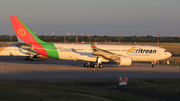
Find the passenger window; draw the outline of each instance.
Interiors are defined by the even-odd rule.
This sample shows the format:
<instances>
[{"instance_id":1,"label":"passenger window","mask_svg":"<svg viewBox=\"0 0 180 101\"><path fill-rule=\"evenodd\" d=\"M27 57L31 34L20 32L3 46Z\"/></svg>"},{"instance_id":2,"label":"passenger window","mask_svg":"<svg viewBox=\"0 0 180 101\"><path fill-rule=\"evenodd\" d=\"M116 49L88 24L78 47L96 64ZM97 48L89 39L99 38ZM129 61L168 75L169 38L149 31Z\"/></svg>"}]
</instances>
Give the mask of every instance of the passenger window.
<instances>
[{"instance_id":1,"label":"passenger window","mask_svg":"<svg viewBox=\"0 0 180 101\"><path fill-rule=\"evenodd\" d=\"M164 50L164 52L169 52L166 50Z\"/></svg>"}]
</instances>

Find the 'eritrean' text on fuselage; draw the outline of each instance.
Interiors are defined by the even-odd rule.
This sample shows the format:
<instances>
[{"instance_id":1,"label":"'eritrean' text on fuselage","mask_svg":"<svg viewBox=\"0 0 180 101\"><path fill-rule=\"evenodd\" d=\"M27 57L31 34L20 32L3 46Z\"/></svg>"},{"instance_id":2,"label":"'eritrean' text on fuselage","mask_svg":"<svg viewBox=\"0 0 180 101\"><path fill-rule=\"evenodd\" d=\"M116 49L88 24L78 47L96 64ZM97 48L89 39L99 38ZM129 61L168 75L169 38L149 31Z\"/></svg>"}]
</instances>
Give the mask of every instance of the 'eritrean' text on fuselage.
<instances>
[{"instance_id":1,"label":"'eritrean' text on fuselage","mask_svg":"<svg viewBox=\"0 0 180 101\"><path fill-rule=\"evenodd\" d=\"M149 49L151 50L147 49L143 49L139 48L140 49L136 49L136 53L148 53L152 54L150 53L156 54L156 51L158 50L153 50Z\"/></svg>"}]
</instances>

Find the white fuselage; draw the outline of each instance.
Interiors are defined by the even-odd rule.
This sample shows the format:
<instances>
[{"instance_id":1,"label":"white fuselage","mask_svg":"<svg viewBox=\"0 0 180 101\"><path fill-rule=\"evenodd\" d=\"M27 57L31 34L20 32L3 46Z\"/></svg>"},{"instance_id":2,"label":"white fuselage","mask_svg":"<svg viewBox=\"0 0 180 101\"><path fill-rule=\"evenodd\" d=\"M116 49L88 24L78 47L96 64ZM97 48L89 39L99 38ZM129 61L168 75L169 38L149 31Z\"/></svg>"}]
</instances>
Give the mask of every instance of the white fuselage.
<instances>
[{"instance_id":1,"label":"white fuselage","mask_svg":"<svg viewBox=\"0 0 180 101\"><path fill-rule=\"evenodd\" d=\"M169 52L167 52L167 50L163 48L154 46L144 46L134 45L136 46L130 45L96 45L96 47L102 49L119 55L131 57L133 61L151 61L162 60L170 57L171 55L171 53ZM58 51L59 55L59 59L74 60L78 60L78 58L77 57L81 56L80 55L72 51L71 48L75 49L77 52L92 53L93 51L90 44L55 44L56 47Z\"/></svg>"},{"instance_id":2,"label":"white fuselage","mask_svg":"<svg viewBox=\"0 0 180 101\"><path fill-rule=\"evenodd\" d=\"M152 46L141 46L135 45L137 46L127 45L95 45L99 48L116 54L122 56L127 56L132 58L132 61L153 61L162 60L170 57L171 55L171 53L167 52L167 50L163 48ZM82 56L81 55L72 51L72 48L76 50L77 52L81 52L85 54L89 54L93 53L93 51L90 44L55 44L56 47L58 51L59 57L59 59L72 60L83 60L78 58ZM17 47L1 47L0 50L0 56L28 56L30 55L26 53L29 51L22 49L21 50ZM96 58L89 58L91 59L86 61L96 61ZM107 60L103 59L102 58L102 62L108 62ZM131 48L131 52L130 50Z\"/></svg>"},{"instance_id":3,"label":"white fuselage","mask_svg":"<svg viewBox=\"0 0 180 101\"><path fill-rule=\"evenodd\" d=\"M10 46L8 47L0 47L0 56L28 56L30 55L26 54L28 51L23 49L19 49L19 48L14 46Z\"/></svg>"}]
</instances>

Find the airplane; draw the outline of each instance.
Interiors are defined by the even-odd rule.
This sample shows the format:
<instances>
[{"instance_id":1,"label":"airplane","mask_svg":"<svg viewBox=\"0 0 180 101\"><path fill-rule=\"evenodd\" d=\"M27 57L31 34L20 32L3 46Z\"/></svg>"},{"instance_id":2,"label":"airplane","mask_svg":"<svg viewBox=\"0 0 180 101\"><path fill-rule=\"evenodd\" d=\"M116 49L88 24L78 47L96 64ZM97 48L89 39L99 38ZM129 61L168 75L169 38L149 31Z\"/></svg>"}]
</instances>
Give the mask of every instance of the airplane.
<instances>
[{"instance_id":1,"label":"airplane","mask_svg":"<svg viewBox=\"0 0 180 101\"><path fill-rule=\"evenodd\" d=\"M73 61L79 60L83 60L81 61L89 62L84 64L84 67L97 67L102 68L104 63L116 63L123 66L130 66L132 63L132 61L153 61L152 63L152 67L156 67L156 65L155 61L160 60L162 60L171 57L172 54L165 49L160 47L152 46L129 45L102 45L86 44L69 44L53 43L49 43L45 42L38 38L18 16L10 16L11 21L14 28L14 30L19 42L17 46L23 49L25 49L32 52L33 54L37 54L58 59L71 60L75 60Z\"/></svg>"},{"instance_id":2,"label":"airplane","mask_svg":"<svg viewBox=\"0 0 180 101\"><path fill-rule=\"evenodd\" d=\"M42 55L36 54L32 55L30 54L34 54L29 51L24 49L20 49L19 47L13 46L1 46L0 49L0 56L23 56L27 57L23 60L31 60L29 61L33 60L33 58L47 59L48 57Z\"/></svg>"}]
</instances>

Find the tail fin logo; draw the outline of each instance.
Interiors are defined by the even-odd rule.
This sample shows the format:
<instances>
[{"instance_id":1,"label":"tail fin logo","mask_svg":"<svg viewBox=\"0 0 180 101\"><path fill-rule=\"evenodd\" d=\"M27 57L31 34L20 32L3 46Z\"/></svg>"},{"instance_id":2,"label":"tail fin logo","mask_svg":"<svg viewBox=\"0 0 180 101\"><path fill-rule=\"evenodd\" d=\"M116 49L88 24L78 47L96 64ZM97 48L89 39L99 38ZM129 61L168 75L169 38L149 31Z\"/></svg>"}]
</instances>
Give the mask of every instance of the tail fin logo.
<instances>
[{"instance_id":1,"label":"tail fin logo","mask_svg":"<svg viewBox=\"0 0 180 101\"><path fill-rule=\"evenodd\" d=\"M25 36L26 33L25 30L21 29L18 29L18 34L21 36Z\"/></svg>"},{"instance_id":2,"label":"tail fin logo","mask_svg":"<svg viewBox=\"0 0 180 101\"><path fill-rule=\"evenodd\" d=\"M133 52L137 50L134 48L137 48L132 46L132 48L131 48L127 51L126 55L128 55L128 54Z\"/></svg>"}]
</instances>

